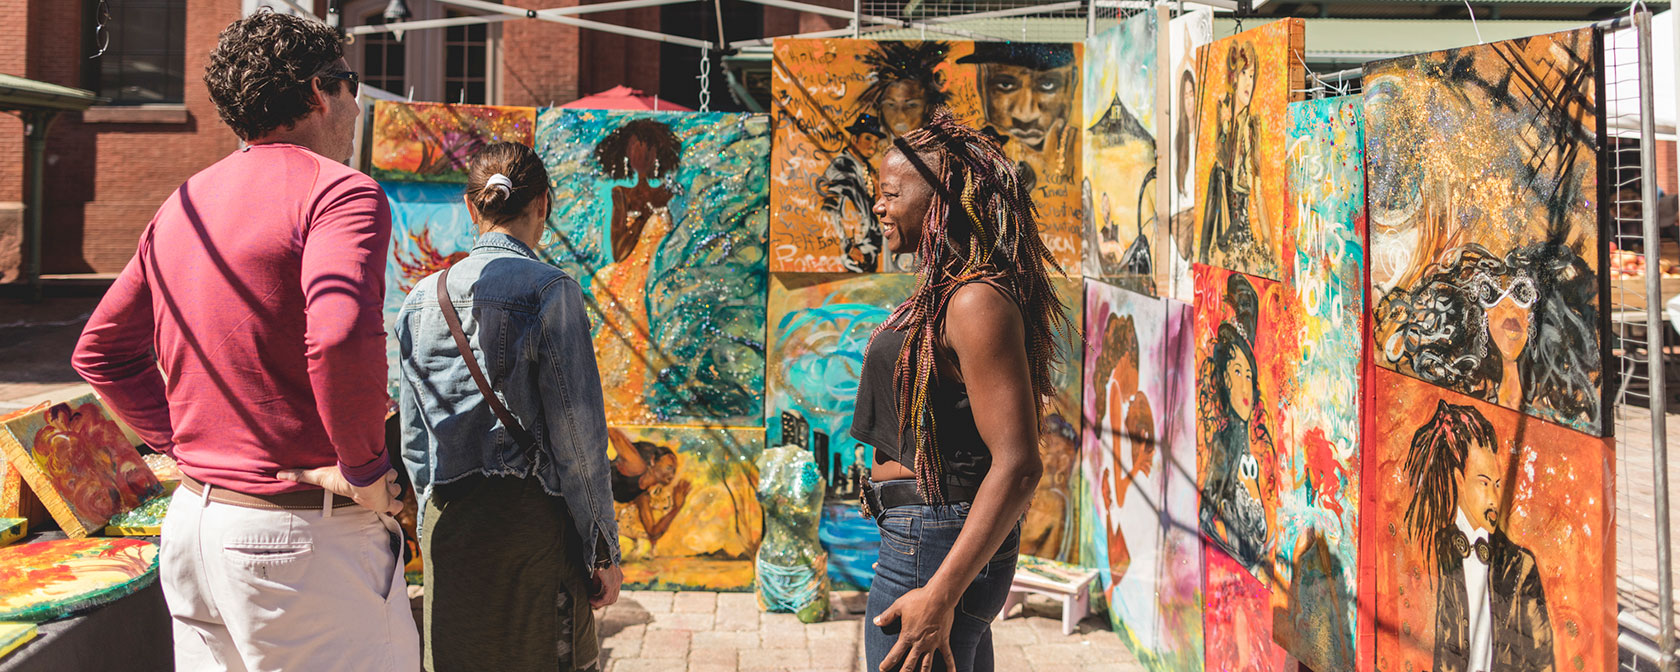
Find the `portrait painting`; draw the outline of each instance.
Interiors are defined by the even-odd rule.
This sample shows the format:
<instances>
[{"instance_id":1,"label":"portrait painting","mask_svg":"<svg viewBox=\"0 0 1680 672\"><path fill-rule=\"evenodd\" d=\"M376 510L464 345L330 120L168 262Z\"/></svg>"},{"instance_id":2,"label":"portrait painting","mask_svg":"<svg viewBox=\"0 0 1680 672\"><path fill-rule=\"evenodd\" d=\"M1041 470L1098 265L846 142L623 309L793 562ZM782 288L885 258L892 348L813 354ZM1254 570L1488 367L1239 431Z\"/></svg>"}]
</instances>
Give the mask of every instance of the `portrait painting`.
<instances>
[{"instance_id":1,"label":"portrait painting","mask_svg":"<svg viewBox=\"0 0 1680 672\"><path fill-rule=\"evenodd\" d=\"M537 254L581 283L590 317L610 425L759 426L764 416L767 186L770 133L767 117L719 113L622 112L549 108L540 113L536 149L548 169L553 207Z\"/></svg>"},{"instance_id":2,"label":"portrait painting","mask_svg":"<svg viewBox=\"0 0 1680 672\"><path fill-rule=\"evenodd\" d=\"M1614 669L1617 661L1614 443L1378 367L1370 382L1370 399L1383 399L1368 415L1364 524L1372 530L1364 550L1375 594L1402 598L1375 600L1375 668L1507 672Z\"/></svg>"},{"instance_id":3,"label":"portrait painting","mask_svg":"<svg viewBox=\"0 0 1680 672\"><path fill-rule=\"evenodd\" d=\"M1166 75L1170 80L1168 136L1162 143L1162 151L1168 152L1168 176L1169 219L1166 227L1158 227L1163 244L1158 256L1156 278L1161 294L1188 303L1194 299L1194 285L1191 270L1197 228L1194 223L1196 184L1196 159L1201 127L1199 116L1201 69L1199 65L1200 48L1213 40L1213 18L1211 9L1199 9L1182 13L1168 23L1169 61Z\"/></svg>"},{"instance_id":4,"label":"portrait painting","mask_svg":"<svg viewBox=\"0 0 1680 672\"><path fill-rule=\"evenodd\" d=\"M754 579L753 557L763 536L763 514L757 488L759 476L754 460L764 451L764 434L762 429L731 428L614 426L609 431L610 472L626 586L642 589L740 591L750 590Z\"/></svg>"},{"instance_id":5,"label":"portrait painting","mask_svg":"<svg viewBox=\"0 0 1680 672\"><path fill-rule=\"evenodd\" d=\"M1196 161L1195 226L1195 262L1272 280L1286 280L1289 241L1285 233L1284 153L1287 103L1303 99L1305 23L1300 19L1284 19L1207 44L1198 50L1199 92L1196 106L1200 122Z\"/></svg>"},{"instance_id":6,"label":"portrait painting","mask_svg":"<svg viewBox=\"0 0 1680 672\"><path fill-rule=\"evenodd\" d=\"M1601 269L1608 241L1598 232L1605 213L1598 172L1601 143L1599 36L1591 27L1370 63L1364 71L1367 158L1370 174L1371 255L1375 356L1378 365L1475 398L1595 435L1608 434L1605 364L1609 360L1607 282Z\"/></svg>"}]
</instances>

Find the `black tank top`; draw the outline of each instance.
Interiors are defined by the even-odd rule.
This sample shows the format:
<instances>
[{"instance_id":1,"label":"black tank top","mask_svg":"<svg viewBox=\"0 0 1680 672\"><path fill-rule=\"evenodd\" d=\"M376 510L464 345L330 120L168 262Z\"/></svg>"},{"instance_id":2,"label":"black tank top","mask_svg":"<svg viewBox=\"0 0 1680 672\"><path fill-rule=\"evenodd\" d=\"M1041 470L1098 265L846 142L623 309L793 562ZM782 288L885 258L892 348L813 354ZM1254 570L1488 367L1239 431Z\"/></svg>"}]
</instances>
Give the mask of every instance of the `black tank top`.
<instances>
[{"instance_id":1,"label":"black tank top","mask_svg":"<svg viewBox=\"0 0 1680 672\"><path fill-rule=\"evenodd\" d=\"M897 357L905 342L905 333L887 329L879 332L868 346L863 363L850 433L855 438L874 447L877 452L876 463L891 460L914 469L914 438L908 434L900 436L895 373ZM971 405L964 384L940 380L936 370L930 393L930 407L937 429L933 441L945 465L945 482L960 486L978 487L989 469L992 457L975 424Z\"/></svg>"}]
</instances>

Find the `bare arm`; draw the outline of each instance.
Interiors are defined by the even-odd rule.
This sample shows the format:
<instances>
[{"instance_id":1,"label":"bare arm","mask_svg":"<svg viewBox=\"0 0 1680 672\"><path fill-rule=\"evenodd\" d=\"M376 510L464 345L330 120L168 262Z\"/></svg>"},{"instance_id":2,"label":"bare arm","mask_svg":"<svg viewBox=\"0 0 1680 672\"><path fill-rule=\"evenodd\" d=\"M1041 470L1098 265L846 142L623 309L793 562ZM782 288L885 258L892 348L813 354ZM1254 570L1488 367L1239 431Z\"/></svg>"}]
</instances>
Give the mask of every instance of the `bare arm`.
<instances>
[{"instance_id":1,"label":"bare arm","mask_svg":"<svg viewBox=\"0 0 1680 672\"><path fill-rule=\"evenodd\" d=\"M950 668L955 662L949 648L949 633L958 599L1000 547L1030 503L1043 469L1037 449L1038 427L1022 316L1013 302L988 285L970 284L956 291L947 307L946 340L957 357L979 433L991 452L992 463L977 492L965 524L947 557L924 587L903 595L876 620L878 626L903 619L899 641L884 659L881 670L899 669L901 661L920 669L923 657L944 656Z\"/></svg>"}]
</instances>

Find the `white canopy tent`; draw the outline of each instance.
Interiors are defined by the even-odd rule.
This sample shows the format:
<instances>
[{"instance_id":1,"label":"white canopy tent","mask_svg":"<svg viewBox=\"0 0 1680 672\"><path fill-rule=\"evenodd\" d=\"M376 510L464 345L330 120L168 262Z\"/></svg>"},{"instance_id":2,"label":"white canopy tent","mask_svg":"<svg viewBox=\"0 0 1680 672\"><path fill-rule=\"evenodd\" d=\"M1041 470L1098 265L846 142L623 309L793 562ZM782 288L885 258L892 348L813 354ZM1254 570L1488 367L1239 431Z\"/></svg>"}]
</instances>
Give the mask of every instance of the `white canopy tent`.
<instances>
[{"instance_id":1,"label":"white canopy tent","mask_svg":"<svg viewBox=\"0 0 1680 672\"><path fill-rule=\"evenodd\" d=\"M1610 133L1623 136L1638 136L1641 127L1640 92L1638 78L1638 49L1636 32L1630 24L1608 34L1605 43L1607 67L1606 108ZM1651 51L1652 67L1652 103L1657 139L1672 141L1677 137L1676 89L1680 87L1680 81L1677 77L1677 62L1680 58L1676 51L1677 26L1680 22L1680 13L1669 10L1652 17Z\"/></svg>"}]
</instances>

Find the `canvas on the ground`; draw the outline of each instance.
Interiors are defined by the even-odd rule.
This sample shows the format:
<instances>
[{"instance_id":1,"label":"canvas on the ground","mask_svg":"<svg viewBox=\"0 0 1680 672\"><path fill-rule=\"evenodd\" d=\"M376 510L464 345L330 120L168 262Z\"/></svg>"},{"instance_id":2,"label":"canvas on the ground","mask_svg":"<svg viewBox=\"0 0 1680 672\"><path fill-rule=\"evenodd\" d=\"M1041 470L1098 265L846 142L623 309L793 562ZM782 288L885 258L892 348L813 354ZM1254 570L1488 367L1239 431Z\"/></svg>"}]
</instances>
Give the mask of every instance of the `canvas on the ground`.
<instances>
[{"instance_id":1,"label":"canvas on the ground","mask_svg":"<svg viewBox=\"0 0 1680 672\"><path fill-rule=\"evenodd\" d=\"M1088 279L1084 332L1088 335L1084 360L1083 473L1092 500L1083 503L1091 522L1085 544L1085 564L1100 569L1112 624L1140 661L1152 658L1157 647L1159 618L1157 594L1164 529L1162 523L1166 473L1160 448L1167 416L1166 304L1159 299Z\"/></svg>"},{"instance_id":2,"label":"canvas on the ground","mask_svg":"<svg viewBox=\"0 0 1680 672\"><path fill-rule=\"evenodd\" d=\"M1366 65L1364 72L1367 155L1370 170L1371 268L1376 362L1381 366L1492 403L1593 434L1606 434L1607 304L1602 276L1607 240L1598 233L1604 210L1598 173L1603 121L1598 114L1599 62L1595 29L1583 29L1399 58Z\"/></svg>"},{"instance_id":3,"label":"canvas on the ground","mask_svg":"<svg viewBox=\"0 0 1680 672\"><path fill-rule=\"evenodd\" d=\"M778 272L860 272L909 270L904 260L890 259L871 208L881 159L893 141L924 124L937 106L945 105L963 122L990 129L1031 186L1044 241L1064 270L1080 268L1080 45L929 40L908 42L841 39L777 39L772 64L772 111L776 123L771 190L770 270Z\"/></svg>"},{"instance_id":4,"label":"canvas on the ground","mask_svg":"<svg viewBox=\"0 0 1680 672\"><path fill-rule=\"evenodd\" d=\"M93 394L88 394L0 424L0 449L67 535L76 538L99 532L110 517L138 506L163 492L163 488L118 424Z\"/></svg>"},{"instance_id":5,"label":"canvas on the ground","mask_svg":"<svg viewBox=\"0 0 1680 672\"><path fill-rule=\"evenodd\" d=\"M0 659L2 659L36 637L38 633L37 625L31 623L15 622L0 622Z\"/></svg>"},{"instance_id":6,"label":"canvas on the ground","mask_svg":"<svg viewBox=\"0 0 1680 672\"><path fill-rule=\"evenodd\" d=\"M468 163L479 150L495 142L511 142L532 145L536 108L379 101L374 103L371 152L372 176L381 180L465 183Z\"/></svg>"},{"instance_id":7,"label":"canvas on the ground","mask_svg":"<svg viewBox=\"0 0 1680 672\"><path fill-rule=\"evenodd\" d=\"M1261 580L1269 580L1277 539L1277 456L1282 443L1288 441L1295 334L1283 284L1197 264L1195 314L1197 381L1199 518L1202 535Z\"/></svg>"},{"instance_id":8,"label":"canvas on the ground","mask_svg":"<svg viewBox=\"0 0 1680 672\"><path fill-rule=\"evenodd\" d=\"M0 517L0 546L9 545L28 534L28 520L23 518Z\"/></svg>"},{"instance_id":9,"label":"canvas on the ground","mask_svg":"<svg viewBox=\"0 0 1680 672\"><path fill-rule=\"evenodd\" d=\"M548 170L553 207L538 253L580 282L590 314L609 424L759 426L764 413L767 202L770 133L768 117L742 114L598 111L549 108L539 114L536 149Z\"/></svg>"},{"instance_id":10,"label":"canvas on the ground","mask_svg":"<svg viewBox=\"0 0 1680 672\"><path fill-rule=\"evenodd\" d=\"M1292 103L1289 107L1287 159L1289 229L1294 237L1293 287L1285 291L1286 305L1299 331L1295 389L1312 398L1294 405L1278 455L1278 540L1273 557L1274 639L1314 670L1352 670L1355 664L1356 609L1359 512L1360 426L1363 326L1365 208L1361 101L1356 95Z\"/></svg>"},{"instance_id":11,"label":"canvas on the ground","mask_svg":"<svg viewBox=\"0 0 1680 672\"><path fill-rule=\"evenodd\" d=\"M165 493L152 498L133 509L118 514L109 520L103 530L104 536L160 536L163 522L173 495Z\"/></svg>"},{"instance_id":12,"label":"canvas on the ground","mask_svg":"<svg viewBox=\"0 0 1680 672\"><path fill-rule=\"evenodd\" d=\"M75 614L120 599L152 584L157 578L159 547L150 541L123 538L86 538L45 541L0 548L0 621L44 622Z\"/></svg>"},{"instance_id":13,"label":"canvas on the ground","mask_svg":"<svg viewBox=\"0 0 1680 672\"><path fill-rule=\"evenodd\" d=\"M1199 58L1200 48L1212 40L1213 17L1210 9L1188 11L1168 23L1169 63L1166 75L1169 79L1169 135L1160 145L1168 154L1168 194L1170 219L1165 227L1157 227L1162 241L1156 265L1156 279L1162 295L1188 303L1194 299L1194 285L1191 271L1196 228L1194 224L1195 198L1197 193L1196 160L1201 128L1199 115L1202 75Z\"/></svg>"},{"instance_id":14,"label":"canvas on the ground","mask_svg":"<svg viewBox=\"0 0 1680 672\"><path fill-rule=\"evenodd\" d=\"M615 507L627 586L643 589L744 591L752 588L754 555L763 537L763 514L757 491L759 475L754 461L764 449L764 430L748 428L618 426L611 429L610 449Z\"/></svg>"},{"instance_id":15,"label":"canvas on the ground","mask_svg":"<svg viewBox=\"0 0 1680 672\"><path fill-rule=\"evenodd\" d=\"M387 388L393 401L398 397L399 351L394 326L408 293L424 278L444 269L465 258L473 247L477 232L463 199L463 186L456 184L433 184L398 182L383 182L382 186L390 203L392 226L390 249L386 264L383 312L387 341Z\"/></svg>"},{"instance_id":16,"label":"canvas on the ground","mask_svg":"<svg viewBox=\"0 0 1680 672\"><path fill-rule=\"evenodd\" d=\"M1213 42L1199 49L1197 64L1200 84L1196 106L1201 128L1197 140L1193 221L1195 240L1192 261L1268 279L1286 280L1292 243L1285 230L1287 200L1284 190L1284 157L1288 102L1303 99L1305 21L1291 17Z\"/></svg>"},{"instance_id":17,"label":"canvas on the ground","mask_svg":"<svg viewBox=\"0 0 1680 672\"><path fill-rule=\"evenodd\" d=\"M1139 13L1086 40L1082 82L1084 143L1082 165L1087 167L1081 185L1083 224L1083 275L1094 278L1127 278L1131 285L1154 296L1162 227L1157 226L1156 167L1159 120L1156 113L1157 39L1157 12L1149 11Z\"/></svg>"},{"instance_id":18,"label":"canvas on the ground","mask_svg":"<svg viewBox=\"0 0 1680 672\"><path fill-rule=\"evenodd\" d=\"M1477 657L1488 659L1491 670L1611 670L1617 666L1614 440L1594 437L1374 366L1368 398L1375 400L1367 417L1363 524L1370 532L1362 554L1372 578L1363 589L1375 591L1375 670L1464 670ZM1485 640L1468 625L1478 611L1490 618Z\"/></svg>"}]
</instances>

